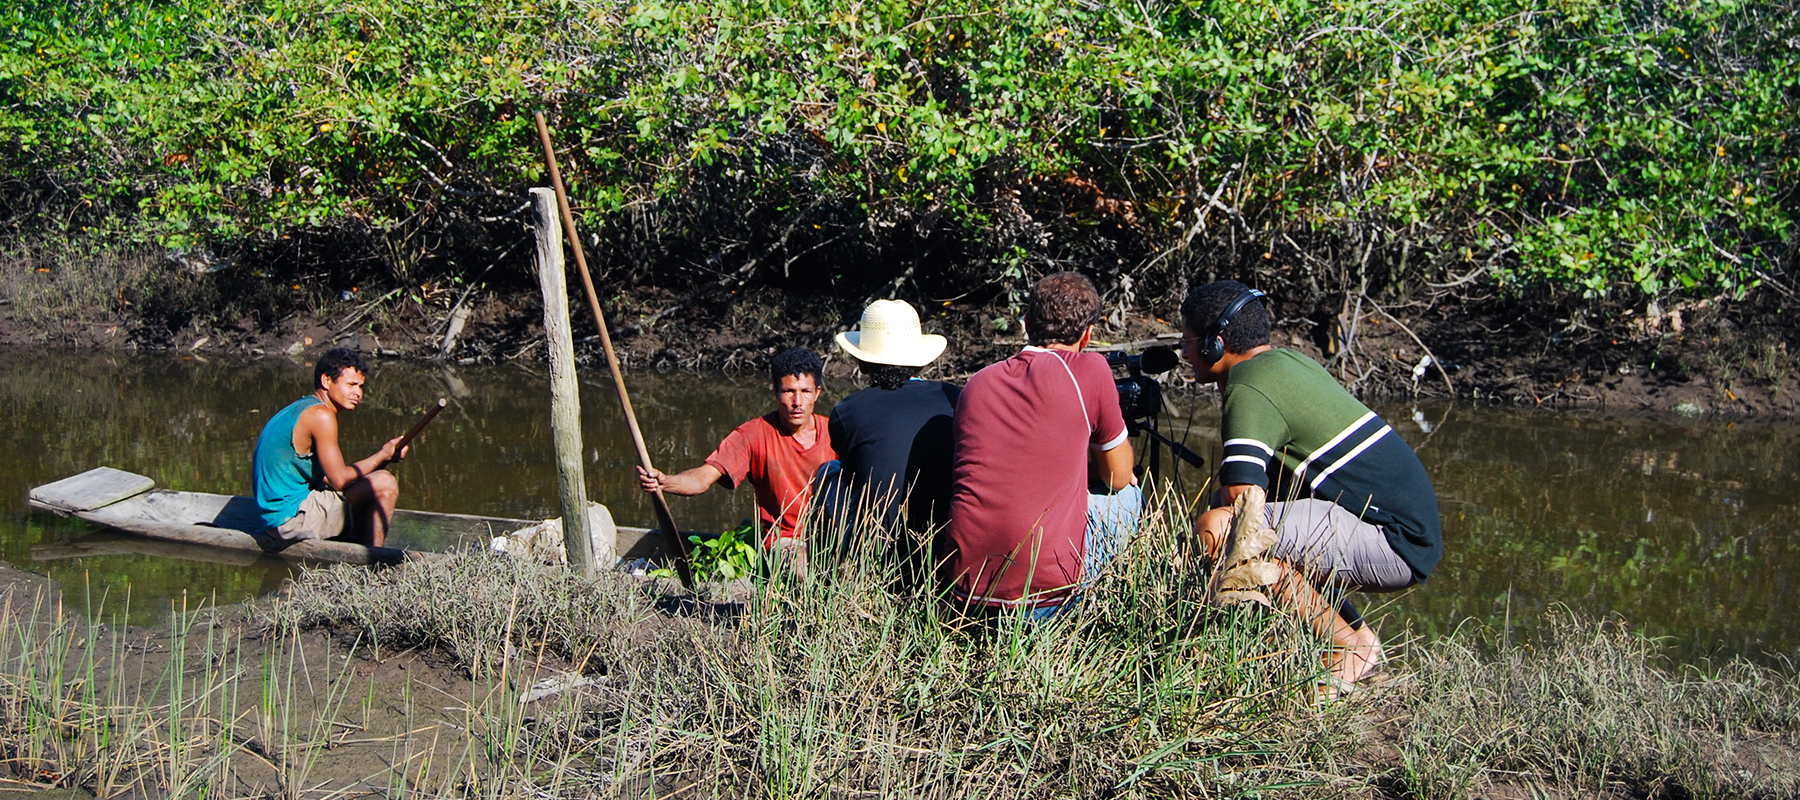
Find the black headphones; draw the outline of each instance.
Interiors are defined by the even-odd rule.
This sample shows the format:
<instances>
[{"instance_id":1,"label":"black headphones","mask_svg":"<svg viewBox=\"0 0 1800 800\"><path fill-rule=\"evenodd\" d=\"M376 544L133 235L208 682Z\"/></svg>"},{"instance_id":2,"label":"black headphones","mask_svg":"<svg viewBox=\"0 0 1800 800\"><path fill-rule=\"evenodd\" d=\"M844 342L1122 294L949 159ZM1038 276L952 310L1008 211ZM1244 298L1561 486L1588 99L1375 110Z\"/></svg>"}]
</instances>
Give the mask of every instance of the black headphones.
<instances>
[{"instance_id":1,"label":"black headphones","mask_svg":"<svg viewBox=\"0 0 1800 800\"><path fill-rule=\"evenodd\" d=\"M1196 343L1196 354L1201 361L1208 364L1215 363L1223 358L1226 351L1222 336L1234 315L1250 302L1266 296L1264 292L1256 289L1248 289L1229 304L1220 316L1202 335Z\"/></svg>"}]
</instances>

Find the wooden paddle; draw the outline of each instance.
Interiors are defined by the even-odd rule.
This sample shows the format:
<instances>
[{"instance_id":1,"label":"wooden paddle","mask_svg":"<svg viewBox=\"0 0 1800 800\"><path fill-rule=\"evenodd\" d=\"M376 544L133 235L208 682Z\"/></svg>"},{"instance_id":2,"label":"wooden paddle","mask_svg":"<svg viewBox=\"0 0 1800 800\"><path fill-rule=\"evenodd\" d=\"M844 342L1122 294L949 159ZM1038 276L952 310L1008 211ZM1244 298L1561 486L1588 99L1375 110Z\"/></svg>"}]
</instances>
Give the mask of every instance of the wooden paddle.
<instances>
[{"instance_id":1,"label":"wooden paddle","mask_svg":"<svg viewBox=\"0 0 1800 800\"><path fill-rule=\"evenodd\" d=\"M534 116L564 226L597 328L640 464L646 471L654 468L632 406L619 363L597 297L555 155L550 133L543 113L539 112ZM675 557L675 569L685 589L694 589L688 544L676 524L662 491L658 489L652 496L654 512L665 539L665 546Z\"/></svg>"},{"instance_id":2,"label":"wooden paddle","mask_svg":"<svg viewBox=\"0 0 1800 800\"><path fill-rule=\"evenodd\" d=\"M401 454L433 419L447 406L447 398L439 398L407 432L402 438L395 449L395 455Z\"/></svg>"}]
</instances>

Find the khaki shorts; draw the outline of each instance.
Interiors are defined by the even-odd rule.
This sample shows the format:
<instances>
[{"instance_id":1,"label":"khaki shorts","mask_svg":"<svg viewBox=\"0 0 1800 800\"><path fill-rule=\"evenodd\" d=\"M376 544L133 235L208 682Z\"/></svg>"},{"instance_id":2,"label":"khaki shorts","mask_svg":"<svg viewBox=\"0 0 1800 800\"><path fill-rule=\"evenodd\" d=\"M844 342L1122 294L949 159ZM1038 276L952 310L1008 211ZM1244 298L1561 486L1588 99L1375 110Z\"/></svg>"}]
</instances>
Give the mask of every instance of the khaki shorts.
<instances>
[{"instance_id":1,"label":"khaki shorts","mask_svg":"<svg viewBox=\"0 0 1800 800\"><path fill-rule=\"evenodd\" d=\"M347 523L347 507L341 492L314 490L305 498L295 516L275 529L282 539L290 541L333 538L340 535L345 531Z\"/></svg>"}]
</instances>

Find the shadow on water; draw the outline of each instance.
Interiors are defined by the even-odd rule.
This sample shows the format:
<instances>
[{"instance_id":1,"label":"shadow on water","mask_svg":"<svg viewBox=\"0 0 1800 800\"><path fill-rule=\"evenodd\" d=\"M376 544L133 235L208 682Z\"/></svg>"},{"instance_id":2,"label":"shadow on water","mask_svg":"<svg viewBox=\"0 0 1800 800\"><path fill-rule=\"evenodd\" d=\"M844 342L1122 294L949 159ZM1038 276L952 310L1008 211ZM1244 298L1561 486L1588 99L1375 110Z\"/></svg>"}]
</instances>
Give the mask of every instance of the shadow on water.
<instances>
[{"instance_id":1,"label":"shadow on water","mask_svg":"<svg viewBox=\"0 0 1800 800\"><path fill-rule=\"evenodd\" d=\"M1529 637L1520 624L1555 602L1592 615L1615 613L1670 641L1679 656L1800 654L1800 630L1789 624L1800 593L1792 576L1799 567L1800 425L1513 409L1400 405L1379 410L1420 453L1438 489L1448 543L1445 560L1428 584L1393 601L1384 631L1403 619L1421 634L1437 635L1469 619ZM279 559L192 561L132 554L87 555L62 545L97 533L93 525L27 509L27 489L101 464L150 475L166 488L224 493L247 493L252 443L266 418L305 391L311 367L288 359L229 361L37 351L0 351L0 559L61 581L70 598L108 596L114 610L129 586L135 622L153 621L181 593L232 602L278 589L292 569ZM396 468L406 508L517 518L544 518L556 512L556 479L551 457L546 374L518 366L445 369L416 362L375 362L366 403L343 420L345 450L358 457L407 427L424 404L444 395L453 403L421 439L414 457ZM673 470L697 465L735 425L768 409L769 397L759 376L633 374L633 396L659 466ZM633 452L607 375L593 370L581 376L590 493L626 525L651 525L651 509L635 489ZM716 490L699 498L674 498L674 510L685 527L716 531L753 514L751 493ZM1216 401L1202 394L1191 403L1192 416L1163 425L1218 463ZM457 544L452 536L401 529L395 543L439 549ZM820 405L822 412L852 387L834 379ZM1205 475L1183 468L1182 487L1197 492Z\"/></svg>"}]
</instances>

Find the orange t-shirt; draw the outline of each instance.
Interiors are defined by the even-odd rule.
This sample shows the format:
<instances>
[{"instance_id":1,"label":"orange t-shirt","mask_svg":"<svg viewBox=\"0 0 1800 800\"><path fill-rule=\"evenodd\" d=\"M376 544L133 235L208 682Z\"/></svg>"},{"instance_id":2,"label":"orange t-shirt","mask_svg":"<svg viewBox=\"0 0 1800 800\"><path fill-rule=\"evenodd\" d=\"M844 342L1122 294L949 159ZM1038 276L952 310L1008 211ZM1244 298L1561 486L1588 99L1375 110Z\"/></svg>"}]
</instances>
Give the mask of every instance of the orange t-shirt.
<instances>
[{"instance_id":1,"label":"orange t-shirt","mask_svg":"<svg viewBox=\"0 0 1800 800\"><path fill-rule=\"evenodd\" d=\"M801 518L810 496L810 482L820 465L837 458L830 442L827 417L815 414L816 438L811 447L802 447L795 437L783 434L775 423L775 412L767 415L745 422L728 435L705 461L722 472L728 488L737 488L747 477L753 486L762 521L769 533L764 542L765 547L772 546L778 537L798 537L801 533Z\"/></svg>"}]
</instances>

